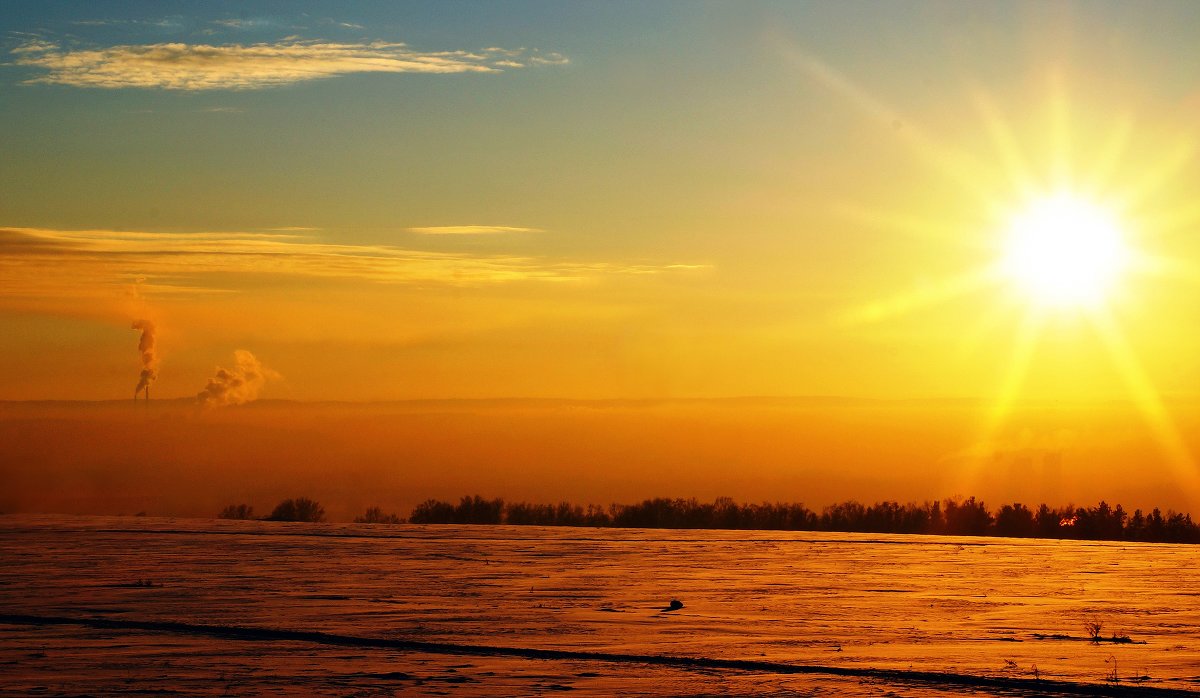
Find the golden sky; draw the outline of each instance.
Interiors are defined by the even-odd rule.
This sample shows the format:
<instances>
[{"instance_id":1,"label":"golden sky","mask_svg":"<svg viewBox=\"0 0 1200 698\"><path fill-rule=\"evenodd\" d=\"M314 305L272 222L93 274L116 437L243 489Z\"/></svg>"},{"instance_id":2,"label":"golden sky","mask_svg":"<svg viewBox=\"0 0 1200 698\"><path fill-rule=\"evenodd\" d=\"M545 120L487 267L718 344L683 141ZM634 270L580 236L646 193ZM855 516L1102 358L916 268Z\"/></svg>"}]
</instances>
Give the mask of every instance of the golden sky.
<instances>
[{"instance_id":1,"label":"golden sky","mask_svg":"<svg viewBox=\"0 0 1200 698\"><path fill-rule=\"evenodd\" d=\"M830 396L891 400L965 398L981 406L961 446L1022 429L1010 417L1023 403L1128 404L1153 443L1158 465L1191 478L1193 457L1172 402L1198 397L1200 346L1193 296L1199 288L1196 124L1200 122L1200 52L1193 35L1200 9L1189 3L620 3L483 5L467 14L444 4L298 6L288 17L251 5L122 4L49 8L19 1L0 27L0 400L128 399L143 376L156 397L267 398L356 401L514 397L587 399ZM139 349L138 320L154 324L151 353Z\"/></svg>"},{"instance_id":2,"label":"golden sky","mask_svg":"<svg viewBox=\"0 0 1200 698\"><path fill-rule=\"evenodd\" d=\"M472 492L513 501L596 503L634 502L654 496L802 502L815 509L836 501L916 501L967 494L979 496L993 509L1007 502L1093 505L1100 500L1136 507L1195 511L1196 491L1158 458L1154 435L1142 428L1136 410L1128 406L1064 404L1027 406L1009 417L1013 427L984 439L978 434L979 405L969 401L865 401L830 399L716 401L441 401L418 403L284 403L260 401L239 408L206 410L161 400L148 411L120 403L0 404L0 437L6 445L5 486L0 492L0 511L211 516L230 503L247 503L263 514L285 497L308 496L321 500L333 520L349 521L371 505L404 514L429 497L453 501ZM1176 407L1180 424L1189 435L1200 429L1200 408L1194 403Z\"/></svg>"},{"instance_id":3,"label":"golden sky","mask_svg":"<svg viewBox=\"0 0 1200 698\"><path fill-rule=\"evenodd\" d=\"M158 395L189 396L237 348L253 352L284 378L268 390L273 397L347 400L502 396L647 397L828 394L888 398L996 395L1034 302L988 272L1004 254L1005 226L1032 200L1068 190L1114 212L1131 244L1173 266L1120 279L1106 303L1148 380L1165 392L1190 393L1197 377L1197 333L1190 332L1195 181L1194 124L1200 112L1191 43L1171 40L1194 10L1186 5L1020 4L985 7L930 3L909 8L757 5L749 12L718 5L557 9L527 26L516 21L542 6L510 5L490 36L483 16L456 28L449 12L370 9L353 19L207 14L150 16L135 4L103 16L78 9L46 16L29 4L9 16L0 111L5 151L0 219L0 315L4 336L0 398L122 398L139 368L130 321L150 317L158 327ZM1039 397L1122 396L1127 382L1083 314L1071 308L1047 315L1021 391Z\"/></svg>"}]
</instances>

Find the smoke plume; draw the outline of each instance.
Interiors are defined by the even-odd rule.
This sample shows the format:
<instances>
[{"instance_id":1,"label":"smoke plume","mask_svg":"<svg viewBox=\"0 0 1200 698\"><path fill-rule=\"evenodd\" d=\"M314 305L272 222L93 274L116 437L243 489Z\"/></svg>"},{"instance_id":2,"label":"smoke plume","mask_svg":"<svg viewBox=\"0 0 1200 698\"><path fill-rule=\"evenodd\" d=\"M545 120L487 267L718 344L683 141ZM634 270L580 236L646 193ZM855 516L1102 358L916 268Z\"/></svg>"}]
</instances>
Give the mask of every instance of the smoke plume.
<instances>
[{"instance_id":1,"label":"smoke plume","mask_svg":"<svg viewBox=\"0 0 1200 698\"><path fill-rule=\"evenodd\" d=\"M132 329L141 331L138 347L141 356L142 370L134 394L134 399L145 390L148 401L148 389L157 377L158 373L158 361L156 351L156 344L155 325L149 320L137 319L132 324Z\"/></svg>"},{"instance_id":2,"label":"smoke plume","mask_svg":"<svg viewBox=\"0 0 1200 698\"><path fill-rule=\"evenodd\" d=\"M264 366L251 352L243 350L234 351L235 365L232 369L218 368L214 376L209 379L203 391L198 394L197 399L204 407L217 407L242 404L255 400L268 379L277 379L280 375Z\"/></svg>"}]
</instances>

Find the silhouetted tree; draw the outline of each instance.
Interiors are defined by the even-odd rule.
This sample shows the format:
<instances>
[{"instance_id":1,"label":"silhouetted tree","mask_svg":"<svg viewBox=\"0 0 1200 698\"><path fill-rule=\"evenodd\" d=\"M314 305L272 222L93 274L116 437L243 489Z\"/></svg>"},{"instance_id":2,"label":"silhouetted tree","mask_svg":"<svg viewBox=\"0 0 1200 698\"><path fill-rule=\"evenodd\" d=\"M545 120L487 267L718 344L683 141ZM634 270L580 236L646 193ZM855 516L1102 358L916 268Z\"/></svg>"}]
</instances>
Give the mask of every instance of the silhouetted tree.
<instances>
[{"instance_id":1,"label":"silhouetted tree","mask_svg":"<svg viewBox=\"0 0 1200 698\"><path fill-rule=\"evenodd\" d=\"M1159 508L1155 507L1147 518L1146 522L1145 531L1146 535L1145 540L1154 541L1159 541L1164 540L1166 533L1166 525L1162 514Z\"/></svg>"},{"instance_id":2,"label":"silhouetted tree","mask_svg":"<svg viewBox=\"0 0 1200 698\"><path fill-rule=\"evenodd\" d=\"M292 499L286 499L278 504L266 520L273 521L305 522L314 523L323 521L325 516L324 510L318 502L304 497Z\"/></svg>"},{"instance_id":3,"label":"silhouetted tree","mask_svg":"<svg viewBox=\"0 0 1200 698\"><path fill-rule=\"evenodd\" d=\"M445 524L454 523L454 505L440 500L429 499L415 507L409 518L410 523L421 524Z\"/></svg>"},{"instance_id":4,"label":"silhouetted tree","mask_svg":"<svg viewBox=\"0 0 1200 698\"><path fill-rule=\"evenodd\" d=\"M1010 505L1004 505L996 514L994 528L996 535L1012 537L1029 537L1035 535L1035 516L1025 505L1018 503Z\"/></svg>"},{"instance_id":5,"label":"silhouetted tree","mask_svg":"<svg viewBox=\"0 0 1200 698\"><path fill-rule=\"evenodd\" d=\"M929 516L927 533L937 533L943 531L945 527L945 518L940 501L934 501L925 505Z\"/></svg>"},{"instance_id":6,"label":"silhouetted tree","mask_svg":"<svg viewBox=\"0 0 1200 698\"><path fill-rule=\"evenodd\" d=\"M1146 523L1145 517L1139 507L1129 519L1125 529L1124 539L1138 541L1144 540Z\"/></svg>"},{"instance_id":7,"label":"silhouetted tree","mask_svg":"<svg viewBox=\"0 0 1200 698\"><path fill-rule=\"evenodd\" d=\"M486 500L478 495L462 497L458 505L454 505L438 500L428 499L414 509L409 519L410 523L428 524L432 523L479 524L499 524L503 522L505 509L504 501L500 499Z\"/></svg>"},{"instance_id":8,"label":"silhouetted tree","mask_svg":"<svg viewBox=\"0 0 1200 698\"><path fill-rule=\"evenodd\" d=\"M501 524L502 516L504 505L503 499L486 500L476 494L472 497L464 496L454 510L454 522L464 524Z\"/></svg>"},{"instance_id":9,"label":"silhouetted tree","mask_svg":"<svg viewBox=\"0 0 1200 698\"><path fill-rule=\"evenodd\" d=\"M372 506L361 516L354 519L354 523L369 524L403 524L405 520L393 513L389 514L385 514L379 506Z\"/></svg>"},{"instance_id":10,"label":"silhouetted tree","mask_svg":"<svg viewBox=\"0 0 1200 698\"><path fill-rule=\"evenodd\" d=\"M503 508L503 523L514 525L571 526L606 526L610 523L608 515L603 508L596 505L589 504L586 510L581 506L563 502L556 504L533 504L521 502L506 504Z\"/></svg>"},{"instance_id":11,"label":"silhouetted tree","mask_svg":"<svg viewBox=\"0 0 1200 698\"><path fill-rule=\"evenodd\" d=\"M1200 542L1200 533L1188 514L1174 512L1169 509L1164 528L1164 542L1180 543L1187 542L1191 543Z\"/></svg>"},{"instance_id":12,"label":"silhouetted tree","mask_svg":"<svg viewBox=\"0 0 1200 698\"><path fill-rule=\"evenodd\" d=\"M220 511L217 518L224 519L247 520L253 518L253 506L246 504L230 504Z\"/></svg>"},{"instance_id":13,"label":"silhouetted tree","mask_svg":"<svg viewBox=\"0 0 1200 698\"><path fill-rule=\"evenodd\" d=\"M1123 538L1123 532L1126 515L1122 507L1111 508L1106 502L1102 501L1096 507L1086 508L1078 507L1072 515L1075 522L1073 526L1074 530L1072 537L1083 539L1096 539L1119 540Z\"/></svg>"},{"instance_id":14,"label":"silhouetted tree","mask_svg":"<svg viewBox=\"0 0 1200 698\"><path fill-rule=\"evenodd\" d=\"M943 501L945 524L945 533L949 535L960 535L975 536L986 535L992 523L991 516L982 502L977 502L973 496L966 500L948 499Z\"/></svg>"},{"instance_id":15,"label":"silhouetted tree","mask_svg":"<svg viewBox=\"0 0 1200 698\"><path fill-rule=\"evenodd\" d=\"M1146 516L1139 510L1130 518L1121 506L1111 507L1104 501L1091 508L1070 506L1053 508L1042 503L1035 512L1020 503L1002 506L994 515L975 497L902 504L890 500L866 506L853 500L827 506L819 515L797 503L739 504L726 496L707 503L691 498L655 498L632 504L611 504L607 509L592 504L585 508L565 502L555 504L507 503L500 499L487 500L477 495L462 498L458 504L430 499L415 507L409 521L413 523L468 523L559 526L609 526L643 528L702 528L944 534L951 535L995 535L1029 537L1200 542L1200 529L1187 514L1155 510Z\"/></svg>"},{"instance_id":16,"label":"silhouetted tree","mask_svg":"<svg viewBox=\"0 0 1200 698\"><path fill-rule=\"evenodd\" d=\"M821 529L831 531L865 531L865 522L866 508L856 501L852 500L827 506L820 517Z\"/></svg>"},{"instance_id":17,"label":"silhouetted tree","mask_svg":"<svg viewBox=\"0 0 1200 698\"><path fill-rule=\"evenodd\" d=\"M1069 532L1072 525L1074 506L1069 506L1056 509L1041 503L1035 516L1034 522L1035 536L1045 538L1060 538L1067 537L1063 531Z\"/></svg>"}]
</instances>

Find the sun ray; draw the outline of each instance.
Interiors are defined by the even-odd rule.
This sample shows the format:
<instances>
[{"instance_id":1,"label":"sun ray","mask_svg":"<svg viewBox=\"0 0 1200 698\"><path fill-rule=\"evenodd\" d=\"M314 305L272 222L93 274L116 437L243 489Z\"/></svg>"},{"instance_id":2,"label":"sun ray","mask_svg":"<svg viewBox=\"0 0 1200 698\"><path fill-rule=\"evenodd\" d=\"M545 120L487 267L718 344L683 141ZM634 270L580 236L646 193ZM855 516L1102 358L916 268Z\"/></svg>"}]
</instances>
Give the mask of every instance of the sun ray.
<instances>
[{"instance_id":1,"label":"sun ray","mask_svg":"<svg viewBox=\"0 0 1200 698\"><path fill-rule=\"evenodd\" d=\"M1045 107L1044 156L1033 163L1015 131L989 93L978 87L969 90L1000 167L1012 191L1005 197L984 174L991 170L967 152L940 146L921 126L906 119L902 129L895 109L822 60L788 46L787 54L810 78L845 99L871 119L890 126L915 158L951 181L997 221L1014 213L1004 202L1026 206L1012 218L1007 253L991 265L924 284L912 290L854 308L841 318L848 324L875 322L902 316L1007 281L1021 281L1030 302L1018 321L1012 347L996 396L981 420L981 435L959 475L961 492L969 490L979 477L1020 400L1041 335L1052 313L1083 311L1095 329L1112 364L1180 482L1194 497L1200 481L1189 447L1106 305L1122 296L1109 290L1126 272L1158 278L1176 278L1200 285L1200 267L1126 246L1124 226L1133 219L1142 233L1165 235L1200 221L1200 202L1150 216L1143 209L1146 201L1162 192L1194 158L1196 140L1180 139L1162 158L1133 178L1122 167L1129 153L1135 119L1128 113L1117 118L1104 140L1082 154L1066 81L1060 71L1050 73ZM948 227L918 217L843 207L842 213L862 223L926 239L947 238ZM993 313L980 313L975 335L980 335L1007 318L1002 303ZM1129 183L1118 190L1113 184L1118 174ZM960 348L965 353L972 349L969 337Z\"/></svg>"},{"instance_id":2,"label":"sun ray","mask_svg":"<svg viewBox=\"0 0 1200 698\"><path fill-rule=\"evenodd\" d=\"M1131 115L1126 114L1120 118L1102 145L1097 150L1097 157L1082 175L1077 175L1080 179L1082 188L1097 194L1103 193L1111 184L1111 180L1127 150L1132 132L1134 121Z\"/></svg>"},{"instance_id":3,"label":"sun ray","mask_svg":"<svg viewBox=\"0 0 1200 698\"><path fill-rule=\"evenodd\" d=\"M1178 428L1114 319L1108 312L1102 309L1096 309L1089 313L1088 317L1109 354L1115 368L1125 384L1134 403L1146 421L1181 485L1186 487L1189 497L1194 500L1200 491L1200 484L1194 459Z\"/></svg>"},{"instance_id":4,"label":"sun ray","mask_svg":"<svg viewBox=\"0 0 1200 698\"><path fill-rule=\"evenodd\" d=\"M900 316L956 298L961 297L999 283L1002 274L994 267L985 267L947 278L925 282L909 292L859 306L844 314L842 320L845 324L852 325L872 323Z\"/></svg>"},{"instance_id":5,"label":"sun ray","mask_svg":"<svg viewBox=\"0 0 1200 698\"><path fill-rule=\"evenodd\" d=\"M1050 97L1049 101L1051 145L1050 153L1051 163L1051 181L1053 189L1070 188L1072 175L1071 160L1072 141L1071 136L1069 103L1060 73L1054 71L1051 75Z\"/></svg>"},{"instance_id":6,"label":"sun ray","mask_svg":"<svg viewBox=\"0 0 1200 698\"><path fill-rule=\"evenodd\" d=\"M1133 269L1143 275L1179 281L1190 284L1200 286L1200 265L1184 259L1145 253L1140 253L1131 260Z\"/></svg>"},{"instance_id":7,"label":"sun ray","mask_svg":"<svg viewBox=\"0 0 1200 698\"><path fill-rule=\"evenodd\" d=\"M1041 313L1031 312L1024 316L1017 330L1007 368L996 396L985 418L976 442L984 445L984 455L970 461L961 470L956 492L966 492L971 490L983 465L987 454L993 451L992 446L1001 428L1011 413L1017 402L1029 371L1033 355L1045 321Z\"/></svg>"},{"instance_id":8,"label":"sun ray","mask_svg":"<svg viewBox=\"0 0 1200 698\"><path fill-rule=\"evenodd\" d=\"M1037 185L1033 169L1029 165L1012 130L987 92L977 86L971 89L974 104L998 154L1003 162L1014 190L1018 198L1026 198L1031 196Z\"/></svg>"},{"instance_id":9,"label":"sun ray","mask_svg":"<svg viewBox=\"0 0 1200 698\"><path fill-rule=\"evenodd\" d=\"M1178 206L1167 209L1156 215L1148 214L1142 214L1138 216L1139 228L1143 233L1158 237L1166 236L1187 228L1200 227L1200 201L1194 201L1182 206Z\"/></svg>"},{"instance_id":10,"label":"sun ray","mask_svg":"<svg viewBox=\"0 0 1200 698\"><path fill-rule=\"evenodd\" d=\"M1012 304L996 303L979 312L974 323L960 332L956 348L956 355L960 357L968 357L978 352L987 340L1017 323L1018 314L1023 310Z\"/></svg>"},{"instance_id":11,"label":"sun ray","mask_svg":"<svg viewBox=\"0 0 1200 698\"><path fill-rule=\"evenodd\" d=\"M916 239L949 243L959 246L976 249L991 249L977 236L965 235L962 226L946 221L939 221L925 217L900 213L895 211L876 211L850 203L843 203L834 206L834 212L853 222L868 225L876 228L909 236Z\"/></svg>"},{"instance_id":12,"label":"sun ray","mask_svg":"<svg viewBox=\"0 0 1200 698\"><path fill-rule=\"evenodd\" d=\"M969 163L975 167L967 167L963 161L967 157L965 153L939 145L917 124L905 119L904 126L896 131L909 150L923 162L945 176L949 181L962 188L986 209L995 203L995 195L979 183L978 173L980 169L977 163ZM898 121L899 110L877 98L844 74L823 61L792 46L784 48L785 55L813 80L846 99L871 118L892 129Z\"/></svg>"},{"instance_id":13,"label":"sun ray","mask_svg":"<svg viewBox=\"0 0 1200 698\"><path fill-rule=\"evenodd\" d=\"M1113 197L1113 204L1116 209L1123 212L1136 210L1148 198L1173 179L1195 157L1196 145L1195 140L1187 139L1179 142L1157 166L1149 169L1139 178Z\"/></svg>"}]
</instances>

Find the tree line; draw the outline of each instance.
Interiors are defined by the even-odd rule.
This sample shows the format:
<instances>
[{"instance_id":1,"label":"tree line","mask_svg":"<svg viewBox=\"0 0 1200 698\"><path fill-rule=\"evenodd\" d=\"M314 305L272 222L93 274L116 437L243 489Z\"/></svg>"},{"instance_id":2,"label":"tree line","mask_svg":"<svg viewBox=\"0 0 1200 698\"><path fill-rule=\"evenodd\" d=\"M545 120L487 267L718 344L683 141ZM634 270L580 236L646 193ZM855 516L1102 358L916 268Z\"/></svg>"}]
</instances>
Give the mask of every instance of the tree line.
<instances>
[{"instance_id":1,"label":"tree line","mask_svg":"<svg viewBox=\"0 0 1200 698\"><path fill-rule=\"evenodd\" d=\"M315 523L323 522L325 518L325 510L319 503L306 497L284 499L273 509L271 513L263 517L255 517L253 507L247 504L232 504L227 506L219 512L218 519L250 520L255 519L269 521L281 521Z\"/></svg>"},{"instance_id":2,"label":"tree line","mask_svg":"<svg viewBox=\"0 0 1200 698\"><path fill-rule=\"evenodd\" d=\"M831 505L818 512L797 503L738 503L726 496L707 503L693 498L655 498L632 504L591 505L583 506L569 503L543 504L486 499L478 495L462 497L457 504L430 498L414 508L408 520L415 524L489 524L694 529L743 529L1023 537L1092 540L1119 540L1200 544L1200 529L1188 514L1156 508L1147 513L1138 508L1131 514L1120 505L1112 506L1103 501L1092 507L1038 505L1034 510L1021 503L1006 504L993 511L975 497L904 503L885 501L867 505L852 500Z\"/></svg>"},{"instance_id":3,"label":"tree line","mask_svg":"<svg viewBox=\"0 0 1200 698\"><path fill-rule=\"evenodd\" d=\"M1020 503L1006 504L993 511L975 497L904 503L885 501L867 505L851 500L824 507L819 513L798 503L739 503L726 496L707 503L693 498L655 498L632 504L589 505L513 502L476 496L463 496L457 504L430 498L415 507L407 521L416 524L468 524L697 529L777 530L1023 537L1090 540L1117 540L1178 543L1200 543L1200 528L1188 514L1156 508L1147 513L1138 508L1131 514L1120 505L1113 507L1103 501L1093 507L1039 505L1035 510ZM219 518L277 521L324 522L325 508L310 498L283 499L266 517L255 517L250 504L227 505L219 514ZM364 524L402 524L406 519L373 505L353 521Z\"/></svg>"},{"instance_id":4,"label":"tree line","mask_svg":"<svg viewBox=\"0 0 1200 698\"><path fill-rule=\"evenodd\" d=\"M246 504L232 504L225 507L217 514L219 519L276 521L318 523L325 521L325 510L319 502L305 497L284 499L267 516L255 517L253 506ZM367 509L363 515L354 519L354 523L379 524L404 524L404 519L393 513L386 513L379 507L375 506Z\"/></svg>"}]
</instances>

